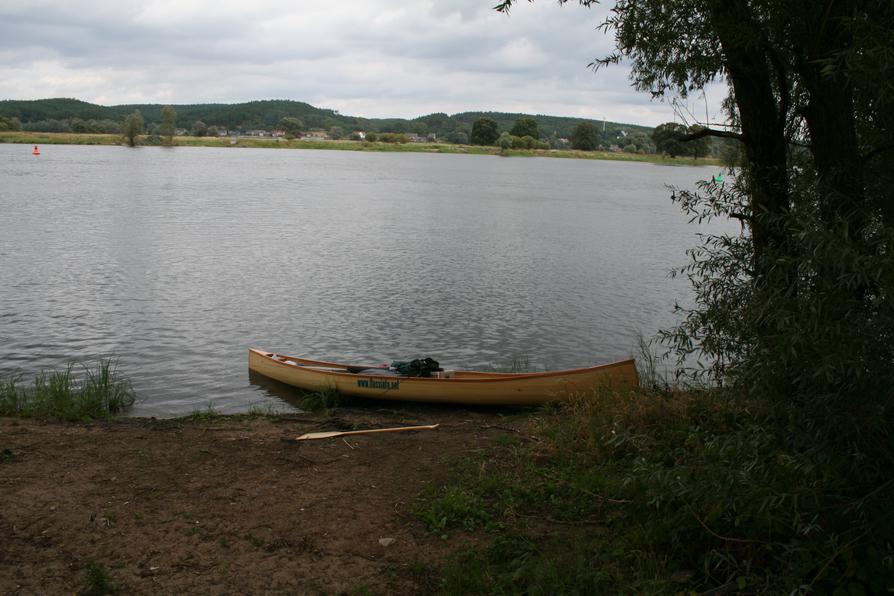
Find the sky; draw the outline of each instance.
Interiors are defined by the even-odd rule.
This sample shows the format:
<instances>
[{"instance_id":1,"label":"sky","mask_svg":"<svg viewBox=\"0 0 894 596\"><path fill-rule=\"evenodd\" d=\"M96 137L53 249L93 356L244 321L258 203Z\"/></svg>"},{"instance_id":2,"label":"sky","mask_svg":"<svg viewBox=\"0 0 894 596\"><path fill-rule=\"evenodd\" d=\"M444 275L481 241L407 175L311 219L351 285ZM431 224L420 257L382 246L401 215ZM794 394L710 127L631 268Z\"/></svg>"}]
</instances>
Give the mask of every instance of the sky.
<instances>
[{"instance_id":1,"label":"sky","mask_svg":"<svg viewBox=\"0 0 894 596\"><path fill-rule=\"evenodd\" d=\"M560 7L554 0L519 1L508 16L492 10L496 0L365 0L361 1L255 0L0 0L0 99L33 99L70 97L104 105L139 103L232 103L265 99L292 99L353 116L413 118L435 112L500 111L589 118L653 126L668 121L719 120L725 86L719 83L675 109L672 101L656 101L630 87L628 66L620 64L593 72L587 64L612 52L612 38L598 30L612 2L586 9L573 2Z\"/></svg>"}]
</instances>

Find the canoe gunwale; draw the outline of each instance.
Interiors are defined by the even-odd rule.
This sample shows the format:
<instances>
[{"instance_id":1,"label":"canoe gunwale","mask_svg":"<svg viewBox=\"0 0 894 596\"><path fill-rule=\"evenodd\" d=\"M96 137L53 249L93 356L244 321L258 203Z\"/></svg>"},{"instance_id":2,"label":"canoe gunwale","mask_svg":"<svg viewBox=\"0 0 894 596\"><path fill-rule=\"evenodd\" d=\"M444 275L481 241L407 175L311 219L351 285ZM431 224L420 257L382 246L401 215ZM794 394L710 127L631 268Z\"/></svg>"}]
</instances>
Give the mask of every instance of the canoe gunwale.
<instances>
[{"instance_id":1,"label":"canoe gunwale","mask_svg":"<svg viewBox=\"0 0 894 596\"><path fill-rule=\"evenodd\" d=\"M385 379L398 379L403 383L448 383L452 384L481 383L496 383L530 379L544 379L555 377L582 375L598 371L605 371L614 368L625 367L635 363L634 359L628 359L594 366L554 371L523 373L492 373L476 371L455 371L458 373L475 375L470 378L446 378L366 375L362 373L357 373L326 370L314 370L311 366L346 368L344 364L300 358L266 351L255 348L249 348L249 353L257 355L266 361L283 367L287 370L297 370L309 373L315 373L325 377L336 376L345 378L370 377ZM288 364L273 357L274 355L297 362L306 363L298 366ZM371 369L380 368L371 365Z\"/></svg>"}]
</instances>

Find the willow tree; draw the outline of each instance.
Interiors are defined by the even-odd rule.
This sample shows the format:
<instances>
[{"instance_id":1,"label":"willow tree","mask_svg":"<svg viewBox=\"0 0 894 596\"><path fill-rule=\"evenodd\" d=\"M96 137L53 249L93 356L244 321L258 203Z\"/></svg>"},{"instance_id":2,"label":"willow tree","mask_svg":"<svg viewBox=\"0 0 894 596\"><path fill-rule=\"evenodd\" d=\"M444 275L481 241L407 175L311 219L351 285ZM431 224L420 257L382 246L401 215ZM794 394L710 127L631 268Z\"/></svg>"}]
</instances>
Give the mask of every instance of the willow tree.
<instances>
[{"instance_id":1,"label":"willow tree","mask_svg":"<svg viewBox=\"0 0 894 596\"><path fill-rule=\"evenodd\" d=\"M841 402L890 403L889 383L894 381L894 223L894 104L894 2L845 0L776 2L767 0L619 0L601 28L615 39L615 52L591 61L594 70L623 60L630 65L632 86L657 98L692 94L719 80L728 84L727 127L706 123L684 140L712 136L736 139L741 145L744 161L734 184L708 184L697 193L675 193L683 208L698 218L733 217L742 222L742 236L711 237L693 252L693 262L685 272L695 284L698 306L688 312L682 325L664 334L681 356L696 351L708 357L715 379L785 398L811 400L819 396ZM503 0L496 10L507 11L517 0ZM578 0L585 8L597 3L591 0Z\"/></svg>"}]
</instances>

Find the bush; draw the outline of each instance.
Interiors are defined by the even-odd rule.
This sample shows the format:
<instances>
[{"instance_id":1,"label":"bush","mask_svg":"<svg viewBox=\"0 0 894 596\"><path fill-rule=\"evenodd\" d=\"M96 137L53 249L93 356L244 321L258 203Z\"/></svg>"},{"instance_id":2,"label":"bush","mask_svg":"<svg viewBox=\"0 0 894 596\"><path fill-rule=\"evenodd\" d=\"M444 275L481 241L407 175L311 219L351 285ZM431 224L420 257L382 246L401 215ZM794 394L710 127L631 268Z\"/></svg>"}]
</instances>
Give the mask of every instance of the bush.
<instances>
[{"instance_id":1,"label":"bush","mask_svg":"<svg viewBox=\"0 0 894 596\"><path fill-rule=\"evenodd\" d=\"M718 589L741 593L792 593L801 589L830 594L837 586L849 586L850 593L877 593L894 587L894 522L887 509L894 492L887 466L879 461L855 465L854 455L817 442L795 405L751 399L722 390L703 392L660 392L642 390L625 393L603 393L565 405L536 419L532 440L498 458L492 455L426 502L420 514L434 532L455 527L470 529L486 524L497 536L490 547L456 554L443 573L448 594L467 580L476 584L468 593L675 593ZM560 532L563 539L543 542L542 535Z\"/></svg>"},{"instance_id":2,"label":"bush","mask_svg":"<svg viewBox=\"0 0 894 596\"><path fill-rule=\"evenodd\" d=\"M397 133L383 133L378 136L378 142L391 143L407 143L408 139L405 134Z\"/></svg>"},{"instance_id":3,"label":"bush","mask_svg":"<svg viewBox=\"0 0 894 596\"><path fill-rule=\"evenodd\" d=\"M496 145L500 147L504 151L512 148L512 141L513 137L506 132L503 132L496 141Z\"/></svg>"}]
</instances>

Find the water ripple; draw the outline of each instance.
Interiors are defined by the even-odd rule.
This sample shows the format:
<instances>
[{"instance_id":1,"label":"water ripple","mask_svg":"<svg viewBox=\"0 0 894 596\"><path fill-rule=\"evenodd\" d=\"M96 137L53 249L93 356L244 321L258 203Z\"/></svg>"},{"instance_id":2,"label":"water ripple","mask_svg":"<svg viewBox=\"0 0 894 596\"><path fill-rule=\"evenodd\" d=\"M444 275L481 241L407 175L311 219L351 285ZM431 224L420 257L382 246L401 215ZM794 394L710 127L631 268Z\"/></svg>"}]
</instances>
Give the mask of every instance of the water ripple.
<instances>
[{"instance_id":1,"label":"water ripple","mask_svg":"<svg viewBox=\"0 0 894 596\"><path fill-rule=\"evenodd\" d=\"M248 377L245 348L258 346L301 356L381 362L430 354L451 367L492 365L523 354L540 366L573 367L630 355L640 334L673 322L673 303L690 299L685 281L668 279L666 272L685 263L684 250L695 243L694 231L667 199L666 183L688 187L713 173L709 170L581 160L507 159L479 156L178 148L173 150L54 146L48 160L20 159L21 146L0 144L0 373L31 372L114 355L142 398L134 413L161 416L188 413L212 403L222 411L240 411L255 405L291 408L293 393L278 384Z\"/></svg>"}]
</instances>

